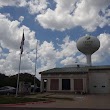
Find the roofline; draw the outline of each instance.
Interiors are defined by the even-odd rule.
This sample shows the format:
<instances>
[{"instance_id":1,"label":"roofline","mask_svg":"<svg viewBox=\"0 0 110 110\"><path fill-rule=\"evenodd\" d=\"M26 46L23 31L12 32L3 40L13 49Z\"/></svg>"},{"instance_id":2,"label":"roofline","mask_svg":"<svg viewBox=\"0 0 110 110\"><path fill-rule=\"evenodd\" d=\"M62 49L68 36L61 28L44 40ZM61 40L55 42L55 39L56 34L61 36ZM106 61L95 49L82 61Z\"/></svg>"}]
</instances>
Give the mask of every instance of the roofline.
<instances>
[{"instance_id":1,"label":"roofline","mask_svg":"<svg viewBox=\"0 0 110 110\"><path fill-rule=\"evenodd\" d=\"M79 74L77 73L81 74L85 74L89 72L85 71L82 71L84 72L79 71L77 72L48 72L42 73L44 74L60 74L58 73L63 74L69 74L67 73L71 74L74 73L75 74ZM43 74L41 73L43 72L38 73L41 74Z\"/></svg>"},{"instance_id":2,"label":"roofline","mask_svg":"<svg viewBox=\"0 0 110 110\"><path fill-rule=\"evenodd\" d=\"M101 66L84 66L84 67L73 67L73 68L87 68L89 72L89 70L99 70L99 69L103 69L103 70L110 69L110 65L101 65ZM52 69L63 69L63 68L72 68L72 67L52 68L52 69L44 70L44 71L39 72L39 74L42 74L42 73L45 74L46 73L46 74L49 74L49 73L70 73L70 72L68 72L66 71L66 72L65 71L58 72L56 71L56 72L50 72L50 70L52 70ZM76 71L76 73L79 73L80 71ZM84 70L83 72L88 72ZM72 73L72 72L71 73Z\"/></svg>"}]
</instances>

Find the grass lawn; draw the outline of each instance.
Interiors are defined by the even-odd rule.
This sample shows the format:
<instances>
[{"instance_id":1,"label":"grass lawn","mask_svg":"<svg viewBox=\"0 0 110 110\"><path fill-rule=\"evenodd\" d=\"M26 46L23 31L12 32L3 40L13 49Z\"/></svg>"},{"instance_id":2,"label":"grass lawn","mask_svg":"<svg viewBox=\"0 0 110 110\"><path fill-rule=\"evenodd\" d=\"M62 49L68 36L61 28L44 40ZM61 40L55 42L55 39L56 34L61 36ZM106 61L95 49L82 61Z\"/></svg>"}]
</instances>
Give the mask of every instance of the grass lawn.
<instances>
[{"instance_id":1,"label":"grass lawn","mask_svg":"<svg viewBox=\"0 0 110 110\"><path fill-rule=\"evenodd\" d=\"M47 99L39 98L30 98L22 97L8 96L0 96L0 104L14 104L19 103L32 102L45 101L47 101Z\"/></svg>"}]
</instances>

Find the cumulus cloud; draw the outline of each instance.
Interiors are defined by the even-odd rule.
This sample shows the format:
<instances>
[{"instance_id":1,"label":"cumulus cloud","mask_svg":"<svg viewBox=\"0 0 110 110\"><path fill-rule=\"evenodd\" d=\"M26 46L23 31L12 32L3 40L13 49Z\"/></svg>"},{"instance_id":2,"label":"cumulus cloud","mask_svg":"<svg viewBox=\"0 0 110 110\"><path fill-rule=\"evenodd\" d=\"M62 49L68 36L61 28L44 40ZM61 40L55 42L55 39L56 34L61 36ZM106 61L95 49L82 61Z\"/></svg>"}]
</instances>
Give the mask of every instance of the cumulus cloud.
<instances>
[{"instance_id":1,"label":"cumulus cloud","mask_svg":"<svg viewBox=\"0 0 110 110\"><path fill-rule=\"evenodd\" d=\"M20 16L19 19L20 23L21 22L24 20L24 16Z\"/></svg>"},{"instance_id":2,"label":"cumulus cloud","mask_svg":"<svg viewBox=\"0 0 110 110\"><path fill-rule=\"evenodd\" d=\"M25 40L24 51L22 57L21 68L21 72L28 72L32 74L34 74L35 66L35 62L36 52L35 47L36 49L36 43L37 39L35 37L35 32L30 30L30 28L20 24L22 23L14 19L13 21L9 20L7 16L2 14L0 14L0 28L1 26L0 35L0 52L1 54L0 59L1 57L0 64L0 71L8 75L11 74L17 74L18 72L19 62L19 58L20 50L19 52L20 43L22 38L23 30L24 29ZM38 45L37 64L38 62L37 69L37 76L40 80L40 74L39 76L38 72L41 71L56 67L57 63L61 64L62 65L71 65L75 63L76 61L79 62L85 63L86 61L85 55L82 54L77 50L76 45L76 41L70 39L70 36L66 36L63 40L62 43L58 44L58 48L56 50L54 43L45 41L39 44ZM99 50L95 53L94 53L92 57L93 63L103 62L107 59L109 59L110 53L110 34L104 33L101 34L97 36L99 39L101 43L101 46ZM4 49L8 49L7 50L5 53Z\"/></svg>"},{"instance_id":3,"label":"cumulus cloud","mask_svg":"<svg viewBox=\"0 0 110 110\"><path fill-rule=\"evenodd\" d=\"M28 9L31 14L42 13L44 12L47 7L48 3L47 0L31 0L27 2Z\"/></svg>"},{"instance_id":4,"label":"cumulus cloud","mask_svg":"<svg viewBox=\"0 0 110 110\"><path fill-rule=\"evenodd\" d=\"M71 15L68 14L63 12L63 11L62 9L62 13L59 13L50 9L47 9L46 13L37 15L36 19L40 24L40 25L44 27L42 28L48 29L57 30L64 31L65 29L69 29L73 26L74 22L73 24Z\"/></svg>"},{"instance_id":5,"label":"cumulus cloud","mask_svg":"<svg viewBox=\"0 0 110 110\"><path fill-rule=\"evenodd\" d=\"M90 32L94 31L98 28L96 27L101 27L101 28L108 24L110 20L106 16L108 12L108 16L110 10L107 8L110 4L110 0L101 0L103 1L97 0L70 0L69 2L66 0L55 0L56 4L56 5L55 9L52 9L48 8L45 12L46 13L42 13L37 16L36 19L40 24L42 26L47 29L58 30L63 31L67 29L74 28L72 27L80 26L84 28L86 30Z\"/></svg>"},{"instance_id":6,"label":"cumulus cloud","mask_svg":"<svg viewBox=\"0 0 110 110\"><path fill-rule=\"evenodd\" d=\"M45 66L46 69L52 68L56 66L56 51L52 42L48 43L50 42L44 41L42 45L41 43L41 46L39 48L38 53L40 57L39 57L41 64L42 68L43 67Z\"/></svg>"},{"instance_id":7,"label":"cumulus cloud","mask_svg":"<svg viewBox=\"0 0 110 110\"><path fill-rule=\"evenodd\" d=\"M63 40L61 44L58 44L58 48L56 50L53 43L51 42L44 41L40 46L39 49L38 53L39 59L39 63L41 63L42 67L38 69L41 70L39 71L44 70L56 67L57 62L58 62L62 65L74 65L77 61L77 63L86 64L86 56L77 50L76 46L76 42L75 40L71 40L69 36L66 36ZM109 64L110 48L110 34L103 33L97 36L99 39L101 44L100 48L97 52L92 55L92 59L93 65L97 63L104 63L107 59Z\"/></svg>"},{"instance_id":8,"label":"cumulus cloud","mask_svg":"<svg viewBox=\"0 0 110 110\"><path fill-rule=\"evenodd\" d=\"M110 58L110 34L104 33L102 35L101 33L98 37L100 41L100 46L99 50L95 53L94 53L92 58L94 63L98 63L102 62L107 61L108 64L110 61L109 56Z\"/></svg>"},{"instance_id":9,"label":"cumulus cloud","mask_svg":"<svg viewBox=\"0 0 110 110\"><path fill-rule=\"evenodd\" d=\"M63 39L63 43L60 45L59 45L61 49L59 50L62 50L57 52L57 57L60 58L71 56L75 56L78 51L76 47L76 42L74 40L70 40L70 38L71 37L67 36Z\"/></svg>"},{"instance_id":10,"label":"cumulus cloud","mask_svg":"<svg viewBox=\"0 0 110 110\"><path fill-rule=\"evenodd\" d=\"M0 72L4 73L8 75L17 74L18 72L19 63L20 53L20 45L23 33L23 28L24 30L24 34L25 38L24 45L24 51L22 55L21 66L21 72L27 72L33 74L34 74L35 67L36 49L36 43L37 39L35 37L35 32L30 30L30 28L25 26L20 24L22 23L16 20L9 20L7 16L2 14L0 14L0 29L1 27L0 34L0 52L1 54L0 59L1 57L0 64ZM39 71L52 68L56 66L56 50L55 50L53 42L49 42L45 41L43 43L39 44L38 49L38 63L40 64L37 68L37 77L40 78L40 76L38 73Z\"/></svg>"},{"instance_id":11,"label":"cumulus cloud","mask_svg":"<svg viewBox=\"0 0 110 110\"><path fill-rule=\"evenodd\" d=\"M53 1L57 4L56 5L54 9L50 9L49 6L49 1L47 0L0 0L0 6L1 8L5 6L10 6L23 7L27 8L30 14L37 14L35 20L38 21L43 28L48 29L54 30L65 31L66 29L70 29L76 27L76 26L80 26L86 30L90 32L94 31L98 28L97 27L103 28L106 25L110 25L110 20L109 16L110 14L110 10L108 7L110 4L110 0L73 0L69 0L69 2L66 0L55 0Z\"/></svg>"},{"instance_id":12,"label":"cumulus cloud","mask_svg":"<svg viewBox=\"0 0 110 110\"><path fill-rule=\"evenodd\" d=\"M6 74L14 74L18 73L19 57L20 43L22 38L23 30L24 28L25 38L24 52L21 68L21 70L27 72L25 71L30 71L32 73L34 69L32 68L34 68L33 63L27 55L28 55L27 53L31 51L31 50L34 49L35 44L36 46L35 32L31 31L28 27L24 26L20 26L20 22L16 20L14 21L9 20L6 15L0 14L0 28L1 26L0 35L1 35L0 38L0 46L2 50L2 54L0 62L0 71ZM4 51L4 49L6 50L8 51Z\"/></svg>"},{"instance_id":13,"label":"cumulus cloud","mask_svg":"<svg viewBox=\"0 0 110 110\"><path fill-rule=\"evenodd\" d=\"M19 7L23 7L27 8L30 14L32 14L43 13L46 9L48 5L48 4L47 0L0 0L0 8L7 6L14 6Z\"/></svg>"},{"instance_id":14,"label":"cumulus cloud","mask_svg":"<svg viewBox=\"0 0 110 110\"><path fill-rule=\"evenodd\" d=\"M2 52L0 58L1 58L0 63L0 71L8 75L17 74L18 72L19 67L20 49L20 45L23 33L23 28L24 30L24 34L25 38L24 45L24 51L22 56L21 65L21 72L27 72L33 74L34 74L35 67L36 47L36 43L37 39L35 37L35 32L30 30L31 29L23 25L20 24L22 23L16 20L9 20L7 16L2 14L0 14L0 28L1 26L0 35L0 48L1 46L0 52ZM37 77L40 78L40 76L38 73L39 71L48 69L52 68L56 66L56 51L53 42L49 42L45 41L43 43L39 44L38 49L38 63L40 64L38 68L37 66ZM6 50L8 51L3 51Z\"/></svg>"},{"instance_id":15,"label":"cumulus cloud","mask_svg":"<svg viewBox=\"0 0 110 110\"><path fill-rule=\"evenodd\" d=\"M26 1L28 0L0 0L0 7L9 6L16 6L18 7L21 6L19 7L26 6L27 1L26 3Z\"/></svg>"},{"instance_id":16,"label":"cumulus cloud","mask_svg":"<svg viewBox=\"0 0 110 110\"><path fill-rule=\"evenodd\" d=\"M20 27L20 22L16 20L12 21L11 21L4 15L0 14L0 27L2 27L0 31L1 36L0 37L1 46L4 48L6 48L10 50L10 51L14 50L18 50L19 48L20 43L22 38L23 30L23 28L25 32L24 32L26 37L25 40L25 46L26 44L25 48L28 49L28 47L31 47L31 49L35 48L32 46L35 45L35 39L34 41L35 37L35 32L32 31L31 33L31 31L28 27L24 26ZM30 39L30 43L29 41Z\"/></svg>"},{"instance_id":17,"label":"cumulus cloud","mask_svg":"<svg viewBox=\"0 0 110 110\"><path fill-rule=\"evenodd\" d=\"M25 39L24 52L22 57L21 72L28 72L32 74L34 74L34 69L36 53L35 49L37 40L35 37L35 32L33 31L28 27L24 25L21 25L21 23L24 18L22 16L18 19L21 21L15 20L10 20L7 15L0 14L0 53L2 53L0 57L1 58L0 63L0 71L8 75L10 74L14 74L18 73L19 57L19 51L20 43L22 38L23 30L24 28ZM59 64L66 65L70 65L75 63L76 61L79 62L85 63L86 61L85 56L78 51L76 47L76 42L75 40L71 40L69 36L66 36L63 40L61 44L58 44L58 48L56 49L53 42L49 42L45 41L40 44L39 43L38 54L38 63L37 72L41 71L44 70L56 67L57 61ZM37 15L39 16L37 17L43 16L38 20L44 20L43 24L41 25L47 28L62 30L68 29L74 26L80 25L80 23L83 28L90 30L95 29L99 25L103 27L108 21L103 17L102 21L105 20L105 22L99 23L101 21L100 20L95 24L99 24L98 25L93 25L96 21L89 23L89 18L86 18L84 22L83 15L82 19L75 22L73 18L78 17L77 13L78 7L79 7L83 6L81 5L82 1L79 2L75 1L73 3L73 0L70 1L72 6L70 6L69 2L68 2L64 0L64 2L57 0L56 0L57 6L55 10L49 9L43 14ZM101 43L101 46L99 50L95 53L94 53L92 57L93 63L103 62L107 59L109 59L110 53L110 34L103 33L96 37L98 37ZM100 6L96 1L96 4L92 4L92 6L97 6L97 8L95 11L102 8L103 6L103 13L105 13L107 18L109 15L109 10L105 11L104 11L107 6L107 1L103 2L100 2ZM46 13L51 14L50 18L47 19L47 18ZM59 16L59 11L61 14L63 8L65 8L64 12L60 15ZM95 13L97 19L97 14L99 11L95 12L93 12ZM41 78L40 77L40 75L37 73L37 77ZM86 9L83 9L86 11L88 11L88 8L91 8L89 7ZM38 13L37 11L33 11L33 13ZM5 48L7 52L3 52ZM47 20L48 22L49 23L44 22ZM82 8L78 10L83 10ZM86 16L86 14L82 14L85 16ZM45 19L43 18L45 15ZM0 1L0 2L4 3L1 1ZM67 7L64 6L68 5L67 6ZM100 17L98 18L102 17L98 15ZM47 26L51 25L50 26L50 27ZM56 39L59 40L59 38ZM85 6L88 4L84 5ZM51 12L48 11L50 10Z\"/></svg>"},{"instance_id":18,"label":"cumulus cloud","mask_svg":"<svg viewBox=\"0 0 110 110\"><path fill-rule=\"evenodd\" d=\"M67 65L71 65L75 64L76 60L76 58L71 57L67 57L59 63L62 63L60 64Z\"/></svg>"},{"instance_id":19,"label":"cumulus cloud","mask_svg":"<svg viewBox=\"0 0 110 110\"><path fill-rule=\"evenodd\" d=\"M110 4L110 1L108 0L102 0L104 1L96 0L97 1L93 0L92 1L90 0L89 0L85 1L87 0L82 0L81 2L77 4L77 7L74 13L74 20L77 25L81 25L81 26L89 31L92 31L97 30L95 29L103 23L104 24L106 24L105 20L107 20L105 17L104 11L105 11ZM102 12L104 16L103 17L100 13Z\"/></svg>"},{"instance_id":20,"label":"cumulus cloud","mask_svg":"<svg viewBox=\"0 0 110 110\"><path fill-rule=\"evenodd\" d=\"M74 62L78 62L82 64L86 64L86 56L82 53L77 50L76 46L76 42L74 40L70 40L70 38L69 37L65 37L63 41L64 41L60 47L59 51L58 49L57 52L57 58L59 58L60 63L64 65L71 65L76 63ZM96 64L103 64L101 63L109 64L110 60L109 58L110 56L110 34L104 33L101 34L97 36L100 41L100 46L99 50L95 52L92 56L92 61L93 65Z\"/></svg>"}]
</instances>

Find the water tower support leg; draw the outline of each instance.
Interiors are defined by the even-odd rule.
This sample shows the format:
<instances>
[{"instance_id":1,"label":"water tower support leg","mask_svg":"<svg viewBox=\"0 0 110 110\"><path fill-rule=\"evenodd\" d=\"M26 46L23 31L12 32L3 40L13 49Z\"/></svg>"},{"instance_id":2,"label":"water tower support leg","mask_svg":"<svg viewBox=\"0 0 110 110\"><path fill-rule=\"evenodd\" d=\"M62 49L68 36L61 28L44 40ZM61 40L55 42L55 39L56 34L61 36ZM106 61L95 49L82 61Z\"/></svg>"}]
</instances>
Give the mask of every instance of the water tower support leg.
<instances>
[{"instance_id":1,"label":"water tower support leg","mask_svg":"<svg viewBox=\"0 0 110 110\"><path fill-rule=\"evenodd\" d=\"M91 55L86 55L87 62L88 66L91 66Z\"/></svg>"}]
</instances>

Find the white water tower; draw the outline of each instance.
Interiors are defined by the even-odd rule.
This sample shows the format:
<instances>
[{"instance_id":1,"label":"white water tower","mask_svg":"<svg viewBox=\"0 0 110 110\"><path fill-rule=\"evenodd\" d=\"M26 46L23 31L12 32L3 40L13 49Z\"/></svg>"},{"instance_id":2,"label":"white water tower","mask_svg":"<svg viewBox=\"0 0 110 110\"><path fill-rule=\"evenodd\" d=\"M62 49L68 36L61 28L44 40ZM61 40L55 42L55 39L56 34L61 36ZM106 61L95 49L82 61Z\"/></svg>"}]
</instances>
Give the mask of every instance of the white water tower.
<instances>
[{"instance_id":1,"label":"white water tower","mask_svg":"<svg viewBox=\"0 0 110 110\"><path fill-rule=\"evenodd\" d=\"M91 55L98 50L100 46L100 42L98 38L97 37L93 37L88 35L85 36L80 38L77 42L77 49L81 52L86 55L87 63L89 67L91 64Z\"/></svg>"}]
</instances>

